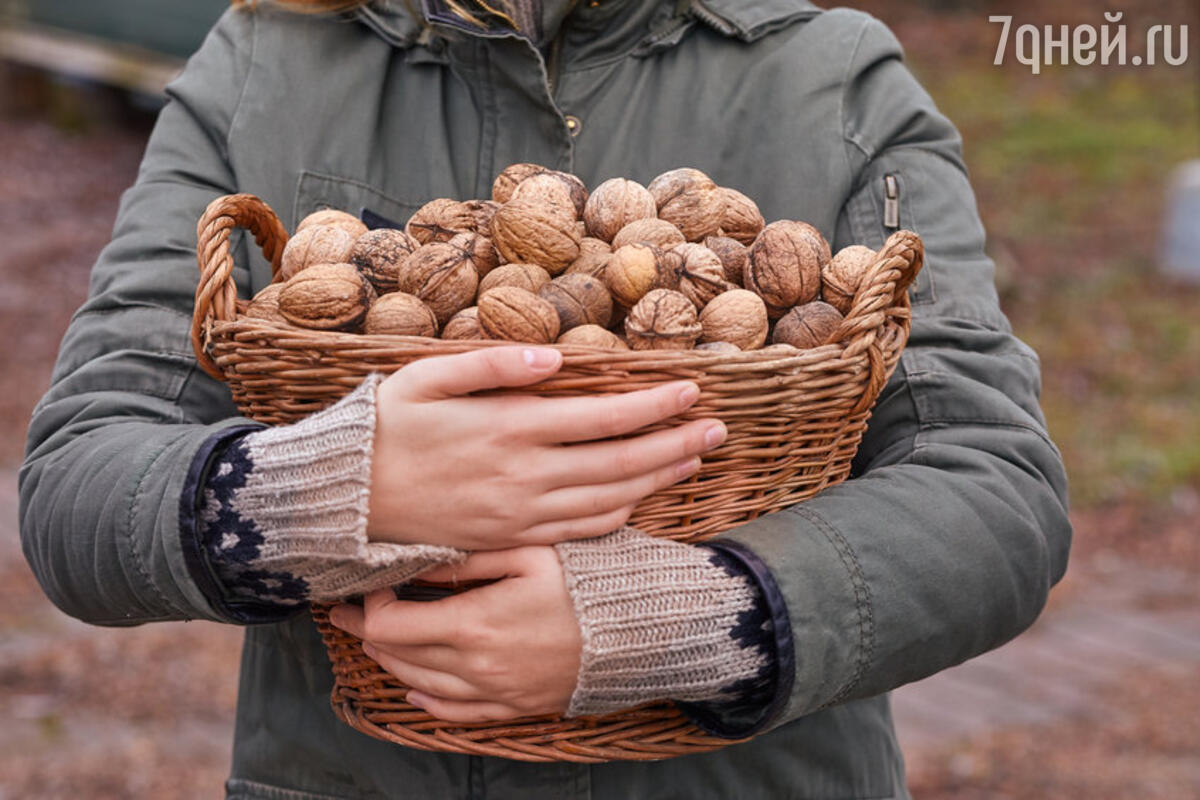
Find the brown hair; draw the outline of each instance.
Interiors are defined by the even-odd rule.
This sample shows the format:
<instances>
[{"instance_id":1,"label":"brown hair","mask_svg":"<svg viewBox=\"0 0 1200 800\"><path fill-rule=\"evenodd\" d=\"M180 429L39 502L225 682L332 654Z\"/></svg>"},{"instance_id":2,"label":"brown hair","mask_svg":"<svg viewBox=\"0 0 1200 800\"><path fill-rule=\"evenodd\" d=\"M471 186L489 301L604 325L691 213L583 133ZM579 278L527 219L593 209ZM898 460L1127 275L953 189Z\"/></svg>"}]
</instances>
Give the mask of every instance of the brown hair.
<instances>
[{"instance_id":1,"label":"brown hair","mask_svg":"<svg viewBox=\"0 0 1200 800\"><path fill-rule=\"evenodd\" d=\"M511 7L512 0L455 0L446 0L446 4L455 15L467 22L482 28L486 26L480 17L490 15L498 17L514 28L518 28ZM301 13L322 13L346 11L369 4L370 0L266 0L272 4ZM231 0L234 6L253 6L257 4L257 0ZM411 12L412 6L406 1Z\"/></svg>"}]
</instances>

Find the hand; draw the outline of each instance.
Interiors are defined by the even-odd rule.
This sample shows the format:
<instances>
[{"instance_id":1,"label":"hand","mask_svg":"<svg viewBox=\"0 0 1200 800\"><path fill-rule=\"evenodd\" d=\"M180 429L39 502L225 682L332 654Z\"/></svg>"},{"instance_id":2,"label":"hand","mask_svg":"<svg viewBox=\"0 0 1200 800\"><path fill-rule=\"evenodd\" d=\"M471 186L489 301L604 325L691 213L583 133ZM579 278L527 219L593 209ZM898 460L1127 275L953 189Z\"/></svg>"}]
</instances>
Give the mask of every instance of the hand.
<instances>
[{"instance_id":1,"label":"hand","mask_svg":"<svg viewBox=\"0 0 1200 800\"><path fill-rule=\"evenodd\" d=\"M683 412L700 396L696 384L682 381L644 390L611 395L550 398L529 395L469 396L473 392L494 388L525 386L544 380L561 367L561 353L550 348L498 347L416 361L384 380L377 389L377 416L369 498L368 537L376 541L446 545L468 550L500 549L602 535L625 524L639 500L694 473L699 466L698 455L721 444L727 431L719 420L700 420L618 441L593 441L630 433Z\"/></svg>"},{"instance_id":2,"label":"hand","mask_svg":"<svg viewBox=\"0 0 1200 800\"><path fill-rule=\"evenodd\" d=\"M364 640L364 650L387 671L414 689L405 698L440 719L459 722L511 719L528 715L561 714L567 709L580 667L582 642L571 599L565 588L562 568L554 549L545 545L474 553L461 564L429 570L420 578L435 581L499 579L493 583L436 601L399 601L389 589L373 592L365 598L364 606L338 605L330 614L331 623Z\"/></svg>"}]
</instances>

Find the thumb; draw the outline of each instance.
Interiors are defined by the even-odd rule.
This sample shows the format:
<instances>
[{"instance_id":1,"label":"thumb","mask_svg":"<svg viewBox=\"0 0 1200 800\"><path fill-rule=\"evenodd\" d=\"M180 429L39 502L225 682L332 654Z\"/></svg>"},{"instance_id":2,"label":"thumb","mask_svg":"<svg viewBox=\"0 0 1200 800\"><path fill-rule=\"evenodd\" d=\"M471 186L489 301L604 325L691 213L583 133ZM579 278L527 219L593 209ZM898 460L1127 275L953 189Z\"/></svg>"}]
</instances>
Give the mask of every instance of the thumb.
<instances>
[{"instance_id":1,"label":"thumb","mask_svg":"<svg viewBox=\"0 0 1200 800\"><path fill-rule=\"evenodd\" d=\"M519 557L519 547L515 549L479 551L471 553L464 561L454 564L443 565L421 573L417 576L420 580L447 583L482 580L493 580L525 573L525 564Z\"/></svg>"},{"instance_id":2,"label":"thumb","mask_svg":"<svg viewBox=\"0 0 1200 800\"><path fill-rule=\"evenodd\" d=\"M543 347L502 346L498 347L484 347L465 353L421 359L410 364L396 373L396 377L403 375L411 393L422 399L438 399L464 395L491 388L525 386L541 381L558 370L562 363L562 355L557 349Z\"/></svg>"}]
</instances>

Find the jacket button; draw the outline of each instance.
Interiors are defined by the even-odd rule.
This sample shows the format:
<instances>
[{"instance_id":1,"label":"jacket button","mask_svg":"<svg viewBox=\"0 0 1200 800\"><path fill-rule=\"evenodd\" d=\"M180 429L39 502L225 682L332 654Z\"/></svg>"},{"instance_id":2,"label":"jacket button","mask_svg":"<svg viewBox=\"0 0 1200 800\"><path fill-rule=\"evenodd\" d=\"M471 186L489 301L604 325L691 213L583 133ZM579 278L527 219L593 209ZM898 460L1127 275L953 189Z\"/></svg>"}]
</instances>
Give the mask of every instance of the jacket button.
<instances>
[{"instance_id":1,"label":"jacket button","mask_svg":"<svg viewBox=\"0 0 1200 800\"><path fill-rule=\"evenodd\" d=\"M565 122L568 132L571 137L577 136L581 130L582 124L578 117L571 115L567 115L565 118Z\"/></svg>"}]
</instances>

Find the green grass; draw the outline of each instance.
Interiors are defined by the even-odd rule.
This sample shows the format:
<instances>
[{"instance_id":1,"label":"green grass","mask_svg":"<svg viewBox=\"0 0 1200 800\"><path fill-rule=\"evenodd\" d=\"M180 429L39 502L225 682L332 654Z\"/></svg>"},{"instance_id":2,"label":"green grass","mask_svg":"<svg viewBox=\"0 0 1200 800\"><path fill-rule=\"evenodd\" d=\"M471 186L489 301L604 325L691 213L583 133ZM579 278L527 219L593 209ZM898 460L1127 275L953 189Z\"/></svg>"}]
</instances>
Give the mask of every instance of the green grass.
<instances>
[{"instance_id":1,"label":"green grass","mask_svg":"<svg viewBox=\"0 0 1200 800\"><path fill-rule=\"evenodd\" d=\"M1043 403L1053 437L1064 452L1076 507L1095 507L1114 502L1164 503L1181 486L1200 487L1200 289L1172 284L1158 274L1155 264L1163 199L1170 170L1181 161L1200 157L1200 109L1192 75L1183 69L1104 71L1076 67L1051 69L1039 76L984 64L953 69L922 70L919 61L914 67L937 102L963 132L967 160L991 240L1017 254L1004 304L1017 332L1041 354L1044 378Z\"/></svg>"}]
</instances>

